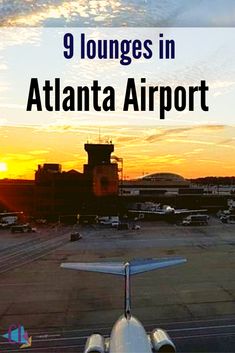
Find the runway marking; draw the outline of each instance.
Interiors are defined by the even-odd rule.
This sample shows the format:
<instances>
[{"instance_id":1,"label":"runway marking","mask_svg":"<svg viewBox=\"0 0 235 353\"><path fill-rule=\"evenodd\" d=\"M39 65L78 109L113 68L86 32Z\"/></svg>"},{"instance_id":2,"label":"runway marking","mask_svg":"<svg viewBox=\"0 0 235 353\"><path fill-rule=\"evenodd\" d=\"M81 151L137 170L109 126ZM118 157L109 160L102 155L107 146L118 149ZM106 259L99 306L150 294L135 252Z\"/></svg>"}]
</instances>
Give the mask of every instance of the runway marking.
<instances>
[{"instance_id":1,"label":"runway marking","mask_svg":"<svg viewBox=\"0 0 235 353\"><path fill-rule=\"evenodd\" d=\"M215 337L224 336L231 336L235 335L235 334L233 331L232 333L228 332L229 333L219 333L211 334L199 335L181 336L177 337L177 336L172 337L172 339L173 341L177 339L186 339L191 338L212 337L217 336ZM61 338L63 337L56 339L57 338L42 340L35 340L34 338L34 342L54 342L61 341L59 342L66 341L85 340L89 338L90 336L89 334L88 336L84 336ZM109 338L111 336L107 335L101 335L105 338Z\"/></svg>"},{"instance_id":2,"label":"runway marking","mask_svg":"<svg viewBox=\"0 0 235 353\"><path fill-rule=\"evenodd\" d=\"M46 248L49 244L53 245L58 242L63 240L66 235L66 239L67 238L67 234L63 234L63 235L57 237L57 236L51 239L46 240L38 239L36 243L37 244L32 244L22 249L18 249L17 251L9 253L9 254L0 257L0 263L1 261L4 265L5 264L5 260L9 260L11 258L21 254L28 254L28 250L29 251L36 249L36 250Z\"/></svg>"},{"instance_id":3,"label":"runway marking","mask_svg":"<svg viewBox=\"0 0 235 353\"><path fill-rule=\"evenodd\" d=\"M51 338L55 336L56 335L49 335L48 333L48 337L45 337L45 339L34 339L34 342L45 342L56 341L71 340L82 339L86 339L91 335L89 334L85 336L81 336L63 337ZM205 329L205 330L210 329L217 329L222 328L220 329L227 328L231 328L235 327L235 325L223 325L219 326L208 326L197 328L191 328L167 330L167 332L178 332L197 331ZM218 335L220 334L208 334L209 336ZM41 338L41 336L37 336L36 334L35 338ZM194 335L196 336L194 337L199 337L204 335ZM235 334L234 332L230 333L223 333L226 334ZM104 337L109 337L109 335L105 334ZM184 336L187 337L193 337L195 336ZM147 332L148 334L151 332ZM175 338L176 337L172 338L175 339Z\"/></svg>"},{"instance_id":4,"label":"runway marking","mask_svg":"<svg viewBox=\"0 0 235 353\"><path fill-rule=\"evenodd\" d=\"M235 334L233 331L232 333L228 333L214 334L196 335L188 336L174 337L173 340L179 339L200 338L205 337L203 338L208 337L212 337L217 336L215 337L230 336L234 336Z\"/></svg>"},{"instance_id":5,"label":"runway marking","mask_svg":"<svg viewBox=\"0 0 235 353\"><path fill-rule=\"evenodd\" d=\"M35 336L34 337L42 339L48 339L46 338L51 337L52 338L53 337L57 337L57 338L61 337L61 334L50 334L52 335L48 334L43 335Z\"/></svg>"},{"instance_id":6,"label":"runway marking","mask_svg":"<svg viewBox=\"0 0 235 353\"><path fill-rule=\"evenodd\" d=\"M168 326L178 324L184 324L201 323L205 322L203 323L218 321L231 321L235 320L235 317L227 318L210 319L202 320L204 319L196 320L181 321L167 322L151 323L147 323L147 324L143 326L146 328L150 326ZM91 327L80 329L65 330L61 329L60 331L51 331L52 334L61 333L82 332L86 331L99 330L110 330L112 329L112 325L104 327ZM38 331L34 333L36 334L50 334L50 332L46 331ZM34 330L29 328L28 327L28 331L32 332L33 335Z\"/></svg>"},{"instance_id":7,"label":"runway marking","mask_svg":"<svg viewBox=\"0 0 235 353\"><path fill-rule=\"evenodd\" d=\"M170 329L166 330L169 332L182 331L191 331L193 330L198 331L196 330L210 329L227 328L235 327L235 324L230 324L232 325L228 325L212 326L205 326L190 328L174 329Z\"/></svg>"},{"instance_id":8,"label":"runway marking","mask_svg":"<svg viewBox=\"0 0 235 353\"><path fill-rule=\"evenodd\" d=\"M59 346L41 347L34 347L36 348L31 347L30 350L31 351L37 351L35 352L44 351L48 351L50 352L53 348L53 350L57 350L57 349L61 351L61 349L80 348L84 348L84 345L78 344L80 345L69 345ZM229 334L218 334L204 335L186 336L174 337L173 340L182 339L196 338L207 337L211 337L215 336L219 337L234 336L235 334L235 333L231 333ZM16 350L10 350L9 352L20 352L22 351L18 349ZM4 350L5 351L7 352L8 351Z\"/></svg>"},{"instance_id":9,"label":"runway marking","mask_svg":"<svg viewBox=\"0 0 235 353\"><path fill-rule=\"evenodd\" d=\"M235 324L231 324L231 325L210 326L192 327L187 328L171 329L167 329L168 332L186 331L190 331L195 330L195 331L199 330L208 329L228 328L230 328L235 327ZM47 333L49 334L34 335L34 337L42 338L47 336L50 337L57 336L61 336L61 334L55 334L51 333L53 334ZM71 331L63 331L63 333L70 332L76 332L80 330L73 330ZM158 324L157 326L159 326ZM87 329L86 331L88 331Z\"/></svg>"},{"instance_id":10,"label":"runway marking","mask_svg":"<svg viewBox=\"0 0 235 353\"><path fill-rule=\"evenodd\" d=\"M40 340L34 339L34 342L47 342L60 341L64 341L68 340L68 341L72 340L70 341L77 340L83 340L88 338L89 336L90 338L90 334L86 336L80 336L64 337L55 338L43 339L38 339ZM107 338L110 336L106 334L101 335L106 338ZM36 337L38 336L34 336L32 337Z\"/></svg>"},{"instance_id":11,"label":"runway marking","mask_svg":"<svg viewBox=\"0 0 235 353\"><path fill-rule=\"evenodd\" d=\"M65 346L60 346L44 347L36 348L30 347L30 349L26 351L31 351L29 352L35 351L37 352L42 351L46 351L51 352L51 349L56 350L54 349L62 350L60 349L80 348L84 348L84 346L82 345L70 345ZM22 352L22 349L15 349L13 350L8 350L10 351L4 350L4 351L8 353L11 352ZM59 352L61 353L61 351Z\"/></svg>"},{"instance_id":12,"label":"runway marking","mask_svg":"<svg viewBox=\"0 0 235 353\"><path fill-rule=\"evenodd\" d=\"M0 287L15 286L28 286L37 285L41 286L47 283L45 282L30 282L26 283L0 283Z\"/></svg>"},{"instance_id":13,"label":"runway marking","mask_svg":"<svg viewBox=\"0 0 235 353\"><path fill-rule=\"evenodd\" d=\"M32 262L41 258L52 252L58 248L66 243L68 238L68 233L66 233L61 235L45 241L39 242L38 244L27 247L15 253L7 255L4 259L0 258L0 273L4 273ZM12 258L9 265L7 262ZM32 253L28 252L32 251Z\"/></svg>"}]
</instances>

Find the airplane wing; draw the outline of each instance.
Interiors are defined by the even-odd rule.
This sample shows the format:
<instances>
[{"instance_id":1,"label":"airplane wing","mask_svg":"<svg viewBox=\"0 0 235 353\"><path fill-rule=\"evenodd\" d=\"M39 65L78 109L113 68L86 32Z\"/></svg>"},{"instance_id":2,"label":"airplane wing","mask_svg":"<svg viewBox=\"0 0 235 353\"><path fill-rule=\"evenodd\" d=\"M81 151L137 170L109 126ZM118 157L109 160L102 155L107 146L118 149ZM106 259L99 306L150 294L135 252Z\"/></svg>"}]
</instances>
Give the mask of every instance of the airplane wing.
<instances>
[{"instance_id":1,"label":"airplane wing","mask_svg":"<svg viewBox=\"0 0 235 353\"><path fill-rule=\"evenodd\" d=\"M186 209L175 209L174 214L177 215L185 215L183 214L187 215L194 214L205 213L209 211L206 209L196 209L192 210Z\"/></svg>"},{"instance_id":2,"label":"airplane wing","mask_svg":"<svg viewBox=\"0 0 235 353\"><path fill-rule=\"evenodd\" d=\"M128 213L141 214L159 215L163 215L167 213L166 212L165 210L152 211L148 210L128 210Z\"/></svg>"}]
</instances>

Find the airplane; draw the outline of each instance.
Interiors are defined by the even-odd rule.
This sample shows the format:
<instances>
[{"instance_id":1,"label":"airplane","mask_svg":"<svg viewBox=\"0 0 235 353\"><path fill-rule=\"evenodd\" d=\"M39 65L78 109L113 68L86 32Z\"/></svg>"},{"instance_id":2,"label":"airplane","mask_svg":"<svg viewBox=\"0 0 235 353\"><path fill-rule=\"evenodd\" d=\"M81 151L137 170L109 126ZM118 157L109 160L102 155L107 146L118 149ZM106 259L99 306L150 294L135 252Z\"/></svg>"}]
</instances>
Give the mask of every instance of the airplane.
<instances>
[{"instance_id":1,"label":"airplane","mask_svg":"<svg viewBox=\"0 0 235 353\"><path fill-rule=\"evenodd\" d=\"M145 272L185 263L188 260L178 257L174 258L148 259L142 260L136 260L124 263L120 262L76 263L62 263L60 267L67 269L104 273L124 276L125 280L125 303L124 314L117 320L112 329L110 338L105 338L99 334L92 334L87 340L84 353L144 353L167 352L176 352L176 347L165 330L159 329L153 330L149 336L140 321L131 314L131 293L130 288L131 276Z\"/></svg>"},{"instance_id":2,"label":"airplane","mask_svg":"<svg viewBox=\"0 0 235 353\"><path fill-rule=\"evenodd\" d=\"M162 208L160 204L154 204L150 206L148 206L144 209L138 210L134 210L130 209L129 208L128 213L133 215L137 215L139 219L150 218L150 217L159 216L184 216L193 214L204 213L208 211L207 209L175 209L175 208L168 205L163 205Z\"/></svg>"}]
</instances>

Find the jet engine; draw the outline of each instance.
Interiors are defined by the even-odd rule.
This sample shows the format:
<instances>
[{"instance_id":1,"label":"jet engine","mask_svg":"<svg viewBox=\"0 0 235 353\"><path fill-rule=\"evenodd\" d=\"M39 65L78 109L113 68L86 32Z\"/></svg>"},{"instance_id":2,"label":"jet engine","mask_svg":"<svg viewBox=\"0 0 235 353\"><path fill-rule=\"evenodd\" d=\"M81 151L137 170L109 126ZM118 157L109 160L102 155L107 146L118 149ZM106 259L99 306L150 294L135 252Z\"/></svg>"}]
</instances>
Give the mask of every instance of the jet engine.
<instances>
[{"instance_id":1,"label":"jet engine","mask_svg":"<svg viewBox=\"0 0 235 353\"><path fill-rule=\"evenodd\" d=\"M164 330L160 329L154 329L150 335L150 338L152 346L153 352L160 352L171 353L176 352L176 348L175 346L168 335Z\"/></svg>"},{"instance_id":2,"label":"jet engine","mask_svg":"<svg viewBox=\"0 0 235 353\"><path fill-rule=\"evenodd\" d=\"M92 334L87 340L85 348L84 353L105 353L105 346L104 337L99 334Z\"/></svg>"}]
</instances>

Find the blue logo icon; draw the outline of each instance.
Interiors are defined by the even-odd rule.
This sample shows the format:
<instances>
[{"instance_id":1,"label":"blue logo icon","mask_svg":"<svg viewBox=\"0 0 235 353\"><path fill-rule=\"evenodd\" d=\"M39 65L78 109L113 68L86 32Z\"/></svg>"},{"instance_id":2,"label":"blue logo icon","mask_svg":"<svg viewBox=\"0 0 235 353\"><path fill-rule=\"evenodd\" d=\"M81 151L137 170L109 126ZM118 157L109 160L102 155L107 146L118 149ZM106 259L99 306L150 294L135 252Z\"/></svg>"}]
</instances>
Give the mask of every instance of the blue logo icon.
<instances>
[{"instance_id":1,"label":"blue logo icon","mask_svg":"<svg viewBox=\"0 0 235 353\"><path fill-rule=\"evenodd\" d=\"M1 336L7 339L10 344L20 344L20 348L27 348L31 347L32 343L32 336L29 337L28 332L25 330L23 325L17 324L18 325L14 324L10 326L9 325L8 332Z\"/></svg>"}]
</instances>

